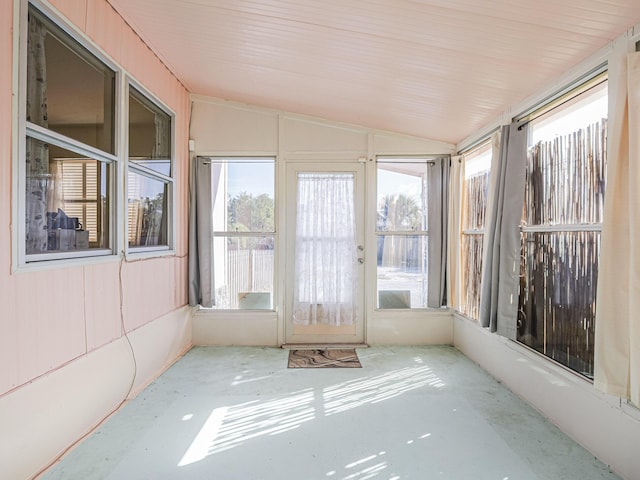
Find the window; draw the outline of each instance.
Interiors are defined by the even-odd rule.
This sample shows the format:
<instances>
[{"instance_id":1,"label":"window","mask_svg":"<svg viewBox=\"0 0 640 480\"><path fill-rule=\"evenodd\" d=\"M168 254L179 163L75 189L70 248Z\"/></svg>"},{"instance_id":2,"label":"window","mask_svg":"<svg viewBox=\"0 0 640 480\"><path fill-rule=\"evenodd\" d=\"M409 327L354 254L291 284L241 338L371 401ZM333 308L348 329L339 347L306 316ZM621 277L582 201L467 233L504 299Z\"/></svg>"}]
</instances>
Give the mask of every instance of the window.
<instances>
[{"instance_id":1,"label":"window","mask_svg":"<svg viewBox=\"0 0 640 480\"><path fill-rule=\"evenodd\" d=\"M110 227L113 223L113 181L116 158L114 144L115 72L34 7L30 5L28 11L26 58L26 88L22 93L25 111L24 147L21 158L19 184L23 196L20 201L21 228L19 244L23 246L20 256L23 262L29 262L79 256L110 254L113 250L113 240Z\"/></svg>"},{"instance_id":2,"label":"window","mask_svg":"<svg viewBox=\"0 0 640 480\"><path fill-rule=\"evenodd\" d=\"M606 78L594 80L580 95L563 100L561 106L531 122L531 136L533 142L528 152L528 159L522 243L521 286L517 340L587 377L593 377L593 358L597 278L606 173L607 91Z\"/></svg>"},{"instance_id":3,"label":"window","mask_svg":"<svg viewBox=\"0 0 640 480\"><path fill-rule=\"evenodd\" d=\"M434 252L434 248L439 242L429 242L430 227L436 220L441 212L434 212L434 208L441 208L441 202L429 202L429 197L437 194L436 190L441 188L440 169L443 159L424 157L378 157L377 162L377 219L376 226L377 248L377 293L379 309L398 308L425 308L438 305L429 305L429 292L430 268L440 261L439 254Z\"/></svg>"},{"instance_id":4,"label":"window","mask_svg":"<svg viewBox=\"0 0 640 480\"><path fill-rule=\"evenodd\" d=\"M275 206L274 202L275 182L275 162L273 158L209 158L212 165L213 236L215 308L222 309L273 309L273 300L275 233Z\"/></svg>"},{"instance_id":5,"label":"window","mask_svg":"<svg viewBox=\"0 0 640 480\"><path fill-rule=\"evenodd\" d=\"M127 191L127 239L129 248L168 248L171 244L170 208L173 189L173 180L171 134L171 116L130 84L129 89L129 133Z\"/></svg>"},{"instance_id":6,"label":"window","mask_svg":"<svg viewBox=\"0 0 640 480\"><path fill-rule=\"evenodd\" d=\"M464 176L462 202L461 231L461 296L459 308L461 312L470 318L479 320L480 289L482 265L482 255L487 197L491 164L492 146L490 141L485 143L463 155L464 169Z\"/></svg>"}]
</instances>

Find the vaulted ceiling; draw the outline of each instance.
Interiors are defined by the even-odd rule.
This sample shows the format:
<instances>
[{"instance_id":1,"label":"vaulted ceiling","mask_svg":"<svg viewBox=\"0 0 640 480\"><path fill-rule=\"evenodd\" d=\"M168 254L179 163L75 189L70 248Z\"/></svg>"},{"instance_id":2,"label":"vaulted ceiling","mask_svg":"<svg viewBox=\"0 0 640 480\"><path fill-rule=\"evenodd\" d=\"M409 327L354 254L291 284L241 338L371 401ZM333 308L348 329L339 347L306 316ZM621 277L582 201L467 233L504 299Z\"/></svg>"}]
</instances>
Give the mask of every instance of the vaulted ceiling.
<instances>
[{"instance_id":1,"label":"vaulted ceiling","mask_svg":"<svg viewBox=\"0 0 640 480\"><path fill-rule=\"evenodd\" d=\"M603 47L640 20L640 1L634 0L108 0L187 87L189 92L380 129L457 143L498 116L507 109L542 88L569 69Z\"/></svg>"}]
</instances>

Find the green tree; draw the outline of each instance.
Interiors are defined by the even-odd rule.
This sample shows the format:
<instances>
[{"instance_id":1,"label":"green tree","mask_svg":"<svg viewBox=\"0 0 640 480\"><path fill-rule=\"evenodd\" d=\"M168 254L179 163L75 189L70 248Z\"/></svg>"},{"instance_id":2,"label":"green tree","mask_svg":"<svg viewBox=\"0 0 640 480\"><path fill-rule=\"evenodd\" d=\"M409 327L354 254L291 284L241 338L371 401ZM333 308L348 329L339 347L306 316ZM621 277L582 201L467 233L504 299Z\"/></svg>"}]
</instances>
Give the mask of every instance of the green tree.
<instances>
[{"instance_id":1,"label":"green tree","mask_svg":"<svg viewBox=\"0 0 640 480\"><path fill-rule=\"evenodd\" d=\"M229 196L228 207L228 227L230 231L247 232L270 232L274 231L274 203L273 198L266 194L262 194L255 197L247 192L242 192L233 197Z\"/></svg>"}]
</instances>

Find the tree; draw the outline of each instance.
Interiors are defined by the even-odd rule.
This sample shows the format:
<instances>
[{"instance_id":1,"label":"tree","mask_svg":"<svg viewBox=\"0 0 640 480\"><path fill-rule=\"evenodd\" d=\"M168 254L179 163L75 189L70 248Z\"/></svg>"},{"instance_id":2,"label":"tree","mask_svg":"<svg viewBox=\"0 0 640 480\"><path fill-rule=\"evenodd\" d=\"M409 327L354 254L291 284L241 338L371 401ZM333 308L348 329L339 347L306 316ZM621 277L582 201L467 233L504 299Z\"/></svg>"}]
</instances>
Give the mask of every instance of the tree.
<instances>
[{"instance_id":1,"label":"tree","mask_svg":"<svg viewBox=\"0 0 640 480\"><path fill-rule=\"evenodd\" d=\"M229 196L228 207L228 228L230 231L245 232L272 232L275 230L274 225L274 200L267 194L261 194L256 197L246 192L242 192L233 197Z\"/></svg>"},{"instance_id":2,"label":"tree","mask_svg":"<svg viewBox=\"0 0 640 480\"><path fill-rule=\"evenodd\" d=\"M422 212L415 197L402 194L388 195L384 197L383 202L378 211L378 221L379 229L389 231L409 231L422 229Z\"/></svg>"}]
</instances>

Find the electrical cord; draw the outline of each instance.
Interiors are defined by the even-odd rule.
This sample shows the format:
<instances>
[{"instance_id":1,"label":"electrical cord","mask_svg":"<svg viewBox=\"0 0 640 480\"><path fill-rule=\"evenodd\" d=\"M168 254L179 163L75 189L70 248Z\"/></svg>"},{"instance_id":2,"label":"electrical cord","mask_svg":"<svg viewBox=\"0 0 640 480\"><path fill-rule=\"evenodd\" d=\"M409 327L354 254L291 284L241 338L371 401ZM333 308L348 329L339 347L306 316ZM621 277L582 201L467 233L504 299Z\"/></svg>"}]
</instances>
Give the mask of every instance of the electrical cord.
<instances>
[{"instance_id":1,"label":"electrical cord","mask_svg":"<svg viewBox=\"0 0 640 480\"><path fill-rule=\"evenodd\" d=\"M126 393L121 401L105 415L92 427L72 444L68 446L52 460L31 477L32 480L36 479L55 464L70 451L83 441L125 404L134 387L137 374L137 362L134 349L131 341L126 330L124 314L124 293L122 272L124 263L133 263L125 259L124 251L122 252L118 268L119 298L120 325L123 336L128 344L133 366L132 378ZM133 261L151 260L146 258Z\"/></svg>"},{"instance_id":2,"label":"electrical cord","mask_svg":"<svg viewBox=\"0 0 640 480\"><path fill-rule=\"evenodd\" d=\"M121 408L127 401L134 388L138 367L134 349L125 326L124 303L124 293L122 271L125 263L134 263L154 260L158 260L158 257L154 257L133 259L127 259L123 250L120 257L118 269L119 299L120 323L123 336L129 347L133 364L133 374L127 392L119 403L105 415L91 428L74 442L66 448L59 454L31 477L30 480L35 480L56 463L70 451L83 441L97 429L101 425ZM182 259L188 256L187 254L165 257L173 259Z\"/></svg>"}]
</instances>

